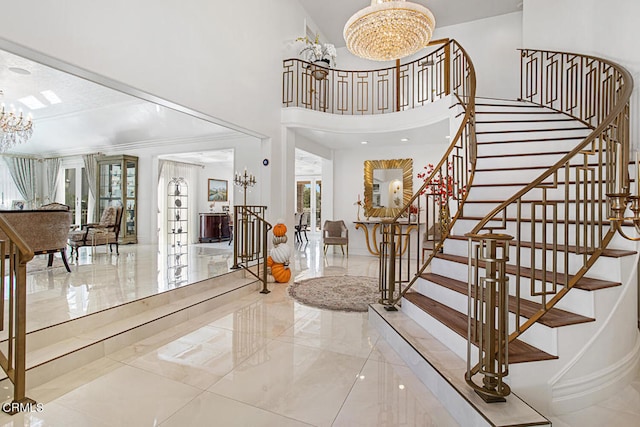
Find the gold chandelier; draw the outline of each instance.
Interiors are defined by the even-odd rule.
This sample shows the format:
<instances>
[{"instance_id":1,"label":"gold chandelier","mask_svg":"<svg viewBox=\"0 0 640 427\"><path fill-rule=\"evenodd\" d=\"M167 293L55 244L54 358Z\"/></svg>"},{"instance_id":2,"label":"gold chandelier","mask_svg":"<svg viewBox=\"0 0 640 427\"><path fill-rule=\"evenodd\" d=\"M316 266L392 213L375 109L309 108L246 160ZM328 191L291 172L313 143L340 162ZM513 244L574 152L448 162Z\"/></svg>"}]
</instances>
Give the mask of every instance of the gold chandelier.
<instances>
[{"instance_id":1,"label":"gold chandelier","mask_svg":"<svg viewBox=\"0 0 640 427\"><path fill-rule=\"evenodd\" d=\"M372 0L371 5L355 13L346 23L343 34L348 49L355 55L366 59L382 61L394 60L410 55L427 46L435 27L435 19L430 10L421 5L403 0Z\"/></svg>"}]
</instances>

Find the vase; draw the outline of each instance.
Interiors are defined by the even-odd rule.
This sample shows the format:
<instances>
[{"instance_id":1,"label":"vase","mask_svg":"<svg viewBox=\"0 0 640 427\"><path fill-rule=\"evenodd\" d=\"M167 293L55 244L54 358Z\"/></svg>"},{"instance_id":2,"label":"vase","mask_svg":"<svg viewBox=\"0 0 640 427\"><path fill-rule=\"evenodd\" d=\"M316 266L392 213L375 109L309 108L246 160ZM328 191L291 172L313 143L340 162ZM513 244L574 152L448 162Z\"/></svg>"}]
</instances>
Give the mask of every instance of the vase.
<instances>
[{"instance_id":1,"label":"vase","mask_svg":"<svg viewBox=\"0 0 640 427\"><path fill-rule=\"evenodd\" d=\"M412 212L409 216L409 221L410 223L414 223L417 222L417 215L413 213Z\"/></svg>"},{"instance_id":2,"label":"vase","mask_svg":"<svg viewBox=\"0 0 640 427\"><path fill-rule=\"evenodd\" d=\"M439 206L439 223L440 234L443 238L449 230L451 220L449 207L447 201Z\"/></svg>"},{"instance_id":3,"label":"vase","mask_svg":"<svg viewBox=\"0 0 640 427\"><path fill-rule=\"evenodd\" d=\"M311 75L317 80L323 80L327 77L328 73L328 69L330 65L329 61L325 59L321 59L313 62L311 66Z\"/></svg>"}]
</instances>

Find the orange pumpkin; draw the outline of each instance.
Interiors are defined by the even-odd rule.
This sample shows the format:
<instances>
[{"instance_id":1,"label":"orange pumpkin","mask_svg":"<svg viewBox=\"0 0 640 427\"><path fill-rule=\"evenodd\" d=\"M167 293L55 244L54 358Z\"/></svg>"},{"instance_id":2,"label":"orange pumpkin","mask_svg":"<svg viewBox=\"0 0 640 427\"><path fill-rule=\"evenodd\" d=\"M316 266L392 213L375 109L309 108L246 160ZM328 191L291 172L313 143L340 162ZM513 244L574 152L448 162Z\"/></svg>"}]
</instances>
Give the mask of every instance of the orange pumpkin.
<instances>
[{"instance_id":1,"label":"orange pumpkin","mask_svg":"<svg viewBox=\"0 0 640 427\"><path fill-rule=\"evenodd\" d=\"M280 224L276 224L273 229L273 234L278 237L283 236L286 234L287 230L287 228L285 224L279 223Z\"/></svg>"},{"instance_id":2,"label":"orange pumpkin","mask_svg":"<svg viewBox=\"0 0 640 427\"><path fill-rule=\"evenodd\" d=\"M274 262L271 256L268 256L266 263L267 263L267 267L272 267L274 263Z\"/></svg>"},{"instance_id":3,"label":"orange pumpkin","mask_svg":"<svg viewBox=\"0 0 640 427\"><path fill-rule=\"evenodd\" d=\"M277 283L285 283L289 281L291 277L291 270L283 264L279 263L274 263L271 268L272 274Z\"/></svg>"}]
</instances>

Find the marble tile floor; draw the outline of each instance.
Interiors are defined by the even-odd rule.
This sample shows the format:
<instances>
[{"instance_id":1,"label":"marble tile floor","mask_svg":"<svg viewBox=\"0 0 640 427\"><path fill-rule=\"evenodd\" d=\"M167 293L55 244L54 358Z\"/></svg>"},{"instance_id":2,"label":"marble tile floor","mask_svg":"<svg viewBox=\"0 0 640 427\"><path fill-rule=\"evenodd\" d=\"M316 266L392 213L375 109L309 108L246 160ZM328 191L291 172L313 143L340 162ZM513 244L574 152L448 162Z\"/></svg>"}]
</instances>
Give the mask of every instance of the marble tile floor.
<instances>
[{"instance_id":1,"label":"marble tile floor","mask_svg":"<svg viewBox=\"0 0 640 427\"><path fill-rule=\"evenodd\" d=\"M79 259L70 263L71 273L66 271L60 258L56 257L52 268L47 268L47 256L36 257L28 264L27 283L27 332L32 331L73 319L199 281L229 272L233 262L233 247L224 242L218 243L190 245L187 250L186 262L178 274L167 268L167 254L156 245L120 245L120 255L109 253L105 247L97 247L94 252L89 248L81 248Z\"/></svg>"},{"instance_id":2,"label":"marble tile floor","mask_svg":"<svg viewBox=\"0 0 640 427\"><path fill-rule=\"evenodd\" d=\"M297 304L286 295L286 284L271 284L272 293L265 295L254 293L118 351L29 391L28 395L41 403L40 410L10 416L0 413L0 426L234 426L377 426L455 426L455 420L369 324L366 313L342 313L316 309ZM636 426L640 424L640 378L640 374L629 387L601 404L575 413L553 418L554 426ZM347 274L376 276L378 259L370 257L331 255L324 258L316 241L295 253L291 264L296 278Z\"/></svg>"}]
</instances>

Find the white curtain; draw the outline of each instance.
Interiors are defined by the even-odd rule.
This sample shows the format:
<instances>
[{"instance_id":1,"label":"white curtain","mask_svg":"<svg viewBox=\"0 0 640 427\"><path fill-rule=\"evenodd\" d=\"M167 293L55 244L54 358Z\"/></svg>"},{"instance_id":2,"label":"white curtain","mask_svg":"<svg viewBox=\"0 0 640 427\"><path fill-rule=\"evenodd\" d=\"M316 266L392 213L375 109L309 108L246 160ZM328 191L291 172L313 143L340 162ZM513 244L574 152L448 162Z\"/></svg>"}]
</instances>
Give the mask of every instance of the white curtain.
<instances>
[{"instance_id":1,"label":"white curtain","mask_svg":"<svg viewBox=\"0 0 640 427\"><path fill-rule=\"evenodd\" d=\"M95 198L96 196L96 182L97 164L96 157L99 155L95 154L88 154L82 156L84 162L85 170L87 177L88 184L91 195Z\"/></svg>"},{"instance_id":2,"label":"white curtain","mask_svg":"<svg viewBox=\"0 0 640 427\"><path fill-rule=\"evenodd\" d=\"M168 196L167 189L168 183L174 178L183 178L187 184L188 230L188 239L189 243L197 243L198 241L199 218L198 214L197 195L200 194L198 183L199 170L202 166L191 164L166 160L160 160L158 170L158 228L159 236L158 240L159 244L163 245L167 243L167 200Z\"/></svg>"},{"instance_id":3,"label":"white curtain","mask_svg":"<svg viewBox=\"0 0 640 427\"><path fill-rule=\"evenodd\" d=\"M22 200L23 198L18 189L10 173L8 164L5 162L0 162L0 209L10 209L13 200Z\"/></svg>"},{"instance_id":4,"label":"white curtain","mask_svg":"<svg viewBox=\"0 0 640 427\"><path fill-rule=\"evenodd\" d=\"M50 158L45 160L46 174L46 189L45 187L46 194L43 195L43 204L56 202L57 187L59 179L59 174L61 163L61 158Z\"/></svg>"},{"instance_id":5,"label":"white curtain","mask_svg":"<svg viewBox=\"0 0 640 427\"><path fill-rule=\"evenodd\" d=\"M37 160L32 158L16 157L4 157L6 163L15 184L27 204L28 208L33 208L36 200L36 189L37 175L36 171L37 165Z\"/></svg>"}]
</instances>

